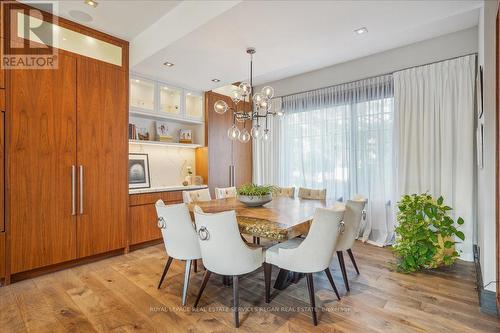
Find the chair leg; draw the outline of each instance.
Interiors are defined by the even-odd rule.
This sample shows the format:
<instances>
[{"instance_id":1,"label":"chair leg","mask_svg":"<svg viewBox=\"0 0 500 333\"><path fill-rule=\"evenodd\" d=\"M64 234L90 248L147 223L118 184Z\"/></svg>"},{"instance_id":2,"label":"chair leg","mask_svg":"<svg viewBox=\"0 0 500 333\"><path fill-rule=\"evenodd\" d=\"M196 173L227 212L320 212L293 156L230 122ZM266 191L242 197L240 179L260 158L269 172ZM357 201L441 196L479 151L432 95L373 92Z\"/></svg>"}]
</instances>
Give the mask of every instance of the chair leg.
<instances>
[{"instance_id":1,"label":"chair leg","mask_svg":"<svg viewBox=\"0 0 500 333\"><path fill-rule=\"evenodd\" d=\"M265 263L263 264L264 268L265 288L265 301L266 303L270 303L270 287L271 279L272 265L268 263Z\"/></svg>"},{"instance_id":2,"label":"chair leg","mask_svg":"<svg viewBox=\"0 0 500 333\"><path fill-rule=\"evenodd\" d=\"M197 306L204 290L210 277L211 273L209 270L206 270L204 275L203 280L198 293L196 300L194 304L194 307L198 307Z\"/></svg>"},{"instance_id":3,"label":"chair leg","mask_svg":"<svg viewBox=\"0 0 500 333\"><path fill-rule=\"evenodd\" d=\"M342 251L337 251L337 254L341 270L345 286L347 291L350 291L349 285L347 277L347 273L346 271L345 264Z\"/></svg>"},{"instance_id":4,"label":"chair leg","mask_svg":"<svg viewBox=\"0 0 500 333\"><path fill-rule=\"evenodd\" d=\"M236 274L234 277L233 275L233 311L235 327L238 328L239 326L239 289L238 291L239 285L238 287L239 278Z\"/></svg>"},{"instance_id":5,"label":"chair leg","mask_svg":"<svg viewBox=\"0 0 500 333\"><path fill-rule=\"evenodd\" d=\"M260 237L256 237L257 243L259 246L260 244Z\"/></svg>"},{"instance_id":6,"label":"chair leg","mask_svg":"<svg viewBox=\"0 0 500 333\"><path fill-rule=\"evenodd\" d=\"M194 273L197 273L197 260L195 260L197 259L193 260L193 267Z\"/></svg>"},{"instance_id":7,"label":"chair leg","mask_svg":"<svg viewBox=\"0 0 500 333\"><path fill-rule=\"evenodd\" d=\"M358 275L360 274L359 270L354 257L351 249L348 249L347 251L350 258Z\"/></svg>"},{"instance_id":8,"label":"chair leg","mask_svg":"<svg viewBox=\"0 0 500 333\"><path fill-rule=\"evenodd\" d=\"M257 240L257 237L253 236L252 239L252 243L255 244L256 244Z\"/></svg>"},{"instance_id":9,"label":"chair leg","mask_svg":"<svg viewBox=\"0 0 500 333\"><path fill-rule=\"evenodd\" d=\"M173 260L173 258L171 257L169 257L166 264L165 265L163 272L158 285L157 289L160 289L162 283L166 275Z\"/></svg>"},{"instance_id":10,"label":"chair leg","mask_svg":"<svg viewBox=\"0 0 500 333\"><path fill-rule=\"evenodd\" d=\"M187 292L189 285L189 280L191 265L192 260L186 260L185 272L184 277L184 282L182 296L182 305L185 306L187 297Z\"/></svg>"},{"instance_id":11,"label":"chair leg","mask_svg":"<svg viewBox=\"0 0 500 333\"><path fill-rule=\"evenodd\" d=\"M313 277L312 273L306 273L307 282L309 294L311 309L312 307L312 312L313 322L314 326L317 326L317 317L315 305L315 294L314 290Z\"/></svg>"},{"instance_id":12,"label":"chair leg","mask_svg":"<svg viewBox=\"0 0 500 333\"><path fill-rule=\"evenodd\" d=\"M335 284L329 268L327 267L324 272L325 272L336 295L339 301L341 299Z\"/></svg>"}]
</instances>

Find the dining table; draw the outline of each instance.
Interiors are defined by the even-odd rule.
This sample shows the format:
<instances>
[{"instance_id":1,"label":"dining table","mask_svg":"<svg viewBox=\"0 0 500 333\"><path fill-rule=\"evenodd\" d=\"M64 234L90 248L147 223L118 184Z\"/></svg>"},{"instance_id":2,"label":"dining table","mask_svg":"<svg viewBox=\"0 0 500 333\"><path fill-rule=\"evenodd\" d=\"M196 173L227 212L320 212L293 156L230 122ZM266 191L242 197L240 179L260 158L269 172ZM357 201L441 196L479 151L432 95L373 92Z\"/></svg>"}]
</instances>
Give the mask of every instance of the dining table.
<instances>
[{"instance_id":1,"label":"dining table","mask_svg":"<svg viewBox=\"0 0 500 333\"><path fill-rule=\"evenodd\" d=\"M235 210L237 221L240 233L244 235L249 235L258 239L263 238L275 242L281 242L307 234L311 224L316 208L323 208L332 207L337 202L328 200L315 200L284 197L276 197L271 201L263 206L255 207L250 207L241 202L236 198L215 199L208 201L203 201L193 202L189 204L189 209L192 213L195 206L199 206L205 213L216 213L226 211ZM301 277L301 275L282 269L281 268L274 285L274 289L283 289L292 283L296 283Z\"/></svg>"}]
</instances>

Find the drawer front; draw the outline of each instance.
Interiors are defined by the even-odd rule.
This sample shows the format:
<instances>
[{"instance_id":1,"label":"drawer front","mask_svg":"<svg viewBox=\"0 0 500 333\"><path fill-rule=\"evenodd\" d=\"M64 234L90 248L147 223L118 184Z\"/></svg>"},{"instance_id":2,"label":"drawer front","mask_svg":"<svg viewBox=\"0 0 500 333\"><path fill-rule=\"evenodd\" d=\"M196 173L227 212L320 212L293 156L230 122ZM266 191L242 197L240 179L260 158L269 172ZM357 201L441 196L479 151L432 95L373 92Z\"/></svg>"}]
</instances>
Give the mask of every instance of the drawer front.
<instances>
[{"instance_id":1,"label":"drawer front","mask_svg":"<svg viewBox=\"0 0 500 333\"><path fill-rule=\"evenodd\" d=\"M156 209L154 204L149 204L147 205L132 206L129 208L130 230L130 244L133 245L142 243L162 238L160 230L157 226L157 218Z\"/></svg>"},{"instance_id":2,"label":"drawer front","mask_svg":"<svg viewBox=\"0 0 500 333\"><path fill-rule=\"evenodd\" d=\"M166 203L182 203L182 191L170 191L168 192L160 192L140 194L134 194L130 195L129 204L131 206L143 205L148 204L154 204L157 200L161 199Z\"/></svg>"}]
</instances>

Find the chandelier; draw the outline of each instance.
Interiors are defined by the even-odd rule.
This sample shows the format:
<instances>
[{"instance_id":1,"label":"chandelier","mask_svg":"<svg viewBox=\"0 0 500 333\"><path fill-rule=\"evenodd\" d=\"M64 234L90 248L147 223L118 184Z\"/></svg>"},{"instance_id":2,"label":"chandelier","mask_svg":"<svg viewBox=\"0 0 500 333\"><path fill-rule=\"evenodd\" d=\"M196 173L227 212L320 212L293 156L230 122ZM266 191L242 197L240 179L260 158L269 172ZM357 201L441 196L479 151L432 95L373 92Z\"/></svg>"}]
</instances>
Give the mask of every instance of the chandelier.
<instances>
[{"instance_id":1,"label":"chandelier","mask_svg":"<svg viewBox=\"0 0 500 333\"><path fill-rule=\"evenodd\" d=\"M257 139L261 139L265 141L269 140L270 134L268 126L268 117L273 116L283 116L282 110L273 111L271 100L274 95L274 89L269 86L265 86L260 93L253 94L253 56L256 52L255 48L247 48L246 53L250 55L250 83L244 82L240 83L231 93L231 98L234 104L234 108L229 106L225 101L219 100L214 103L214 111L219 114L223 114L229 110L233 115L233 123L227 132L229 139L234 140L238 140L243 143L249 142L250 138ZM242 102L252 102L252 111L248 112L242 109L238 111L238 106ZM261 118L265 118L265 123L264 128L260 125ZM243 123L243 129L239 129L237 123ZM248 121L251 127L250 132L246 129Z\"/></svg>"}]
</instances>

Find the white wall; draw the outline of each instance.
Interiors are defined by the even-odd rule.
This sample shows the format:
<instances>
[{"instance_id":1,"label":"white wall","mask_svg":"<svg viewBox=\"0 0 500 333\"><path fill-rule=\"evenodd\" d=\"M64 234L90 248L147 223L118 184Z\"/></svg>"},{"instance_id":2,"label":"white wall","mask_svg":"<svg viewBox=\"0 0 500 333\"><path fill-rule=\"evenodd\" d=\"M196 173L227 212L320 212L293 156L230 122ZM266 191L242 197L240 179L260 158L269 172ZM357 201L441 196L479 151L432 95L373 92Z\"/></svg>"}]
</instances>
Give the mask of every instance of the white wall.
<instances>
[{"instance_id":1,"label":"white wall","mask_svg":"<svg viewBox=\"0 0 500 333\"><path fill-rule=\"evenodd\" d=\"M181 186L187 173L186 166L191 166L194 174L196 174L195 165L195 149L181 147L183 148L135 144L129 144L129 153L144 153L148 154L151 186L152 188L168 186Z\"/></svg>"},{"instance_id":2,"label":"white wall","mask_svg":"<svg viewBox=\"0 0 500 333\"><path fill-rule=\"evenodd\" d=\"M478 34L477 27L472 28L394 49L325 68L265 84L274 87L276 96L281 96L319 88L352 81L382 74L389 73L409 67L447 59L476 52L478 51ZM262 86L255 88L259 91Z\"/></svg>"},{"instance_id":3,"label":"white wall","mask_svg":"<svg viewBox=\"0 0 500 333\"><path fill-rule=\"evenodd\" d=\"M484 77L483 81L484 87L483 91L484 97L484 168L478 170L478 242L481 252L480 260L483 277L483 282L485 285L492 281L496 281L495 232L495 153L496 149L495 144L495 93L497 88L495 86L495 49L496 41L495 22L496 16L497 0L484 1L484 8L481 9L480 16L478 33L479 41L478 64L483 66ZM496 291L496 283L492 283L485 289L493 291Z\"/></svg>"}]
</instances>

